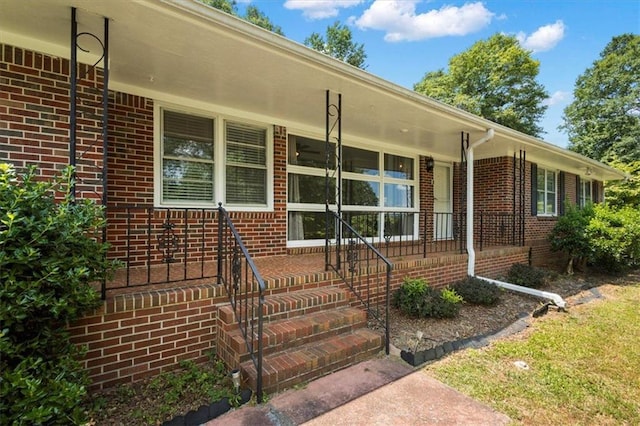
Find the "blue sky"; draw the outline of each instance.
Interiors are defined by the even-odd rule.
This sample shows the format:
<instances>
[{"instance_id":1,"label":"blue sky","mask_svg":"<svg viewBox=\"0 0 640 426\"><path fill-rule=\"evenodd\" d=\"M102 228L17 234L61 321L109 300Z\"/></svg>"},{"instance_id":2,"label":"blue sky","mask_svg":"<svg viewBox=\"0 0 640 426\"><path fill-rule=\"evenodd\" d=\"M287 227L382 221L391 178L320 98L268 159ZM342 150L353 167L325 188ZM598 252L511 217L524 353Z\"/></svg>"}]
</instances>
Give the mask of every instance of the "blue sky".
<instances>
[{"instance_id":1,"label":"blue sky","mask_svg":"<svg viewBox=\"0 0 640 426\"><path fill-rule=\"evenodd\" d=\"M324 35L327 27L337 21L350 26L355 42L365 44L367 71L409 89L428 72L447 67L448 61L452 56L466 50L477 41L486 39L497 32L516 35L524 47L532 51L532 56L541 62L538 81L544 85L550 96L546 115L540 123L546 132L541 138L562 147L567 147L567 135L557 130L565 106L571 102L575 80L595 61L612 37L625 33L640 33L640 0L499 0L493 1L387 0L238 0L238 10L242 14L247 3L254 4L282 29L286 37L301 43L314 31Z\"/></svg>"}]
</instances>

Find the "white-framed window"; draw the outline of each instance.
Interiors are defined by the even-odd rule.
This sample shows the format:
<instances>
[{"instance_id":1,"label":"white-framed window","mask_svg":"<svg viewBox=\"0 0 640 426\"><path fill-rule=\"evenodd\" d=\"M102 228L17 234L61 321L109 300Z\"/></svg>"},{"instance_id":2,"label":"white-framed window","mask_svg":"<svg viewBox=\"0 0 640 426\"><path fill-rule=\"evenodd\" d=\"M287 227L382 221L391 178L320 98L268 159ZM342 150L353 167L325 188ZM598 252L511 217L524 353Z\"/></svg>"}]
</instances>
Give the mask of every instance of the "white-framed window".
<instances>
[{"instance_id":1,"label":"white-framed window","mask_svg":"<svg viewBox=\"0 0 640 426\"><path fill-rule=\"evenodd\" d=\"M554 171L553 171L539 167L537 169L537 214L540 216L552 216L557 214L557 178L558 174Z\"/></svg>"},{"instance_id":2,"label":"white-framed window","mask_svg":"<svg viewBox=\"0 0 640 426\"><path fill-rule=\"evenodd\" d=\"M580 179L579 184L579 207L583 207L593 202L593 194L592 189L593 185L591 180Z\"/></svg>"},{"instance_id":3,"label":"white-framed window","mask_svg":"<svg viewBox=\"0 0 640 426\"><path fill-rule=\"evenodd\" d=\"M417 228L417 201L416 158L404 155L366 148L342 145L342 206L343 216L362 236L376 238L404 236L414 236ZM287 162L288 182L288 242L289 246L308 245L325 239L325 200L329 200L330 208L336 210L338 201L337 196L336 144L331 142L329 146L330 176L328 189L325 182L326 141L289 133Z\"/></svg>"},{"instance_id":4,"label":"white-framed window","mask_svg":"<svg viewBox=\"0 0 640 426\"><path fill-rule=\"evenodd\" d=\"M269 126L200 111L191 111L175 107L157 106L155 112L156 125L155 188L155 205L172 207L217 207L218 202L233 210L268 210L273 208L271 152L272 148L272 132Z\"/></svg>"}]
</instances>

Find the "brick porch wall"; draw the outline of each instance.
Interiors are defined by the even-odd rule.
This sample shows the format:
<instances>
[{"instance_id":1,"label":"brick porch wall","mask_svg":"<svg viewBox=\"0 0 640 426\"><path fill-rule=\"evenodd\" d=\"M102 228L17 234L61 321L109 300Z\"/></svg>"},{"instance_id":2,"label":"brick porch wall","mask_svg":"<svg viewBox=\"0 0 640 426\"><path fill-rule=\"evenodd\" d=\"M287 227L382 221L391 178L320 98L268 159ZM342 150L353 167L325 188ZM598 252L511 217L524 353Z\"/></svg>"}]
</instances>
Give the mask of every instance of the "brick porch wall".
<instances>
[{"instance_id":1,"label":"brick porch wall","mask_svg":"<svg viewBox=\"0 0 640 426\"><path fill-rule=\"evenodd\" d=\"M0 147L0 161L12 163L19 172L31 165L38 165L40 174L45 177L56 176L63 167L69 164L69 126L70 102L69 61L0 43ZM102 192L100 176L102 168L102 114L101 95L103 78L101 71L80 63L78 71L79 80L77 84L77 129L76 138L77 164L76 175L77 179L76 192L78 198L100 199Z\"/></svg>"},{"instance_id":2,"label":"brick porch wall","mask_svg":"<svg viewBox=\"0 0 640 426\"><path fill-rule=\"evenodd\" d=\"M72 341L77 344L86 345L88 350L83 362L92 380L91 389L101 389L132 382L176 368L181 360L187 359L204 363L209 357L210 351L214 351L217 334L216 325L218 305L226 301L224 290L221 286L203 285L202 286L156 291L142 291L138 293L116 296L106 301L100 309L71 325L69 329Z\"/></svg>"}]
</instances>

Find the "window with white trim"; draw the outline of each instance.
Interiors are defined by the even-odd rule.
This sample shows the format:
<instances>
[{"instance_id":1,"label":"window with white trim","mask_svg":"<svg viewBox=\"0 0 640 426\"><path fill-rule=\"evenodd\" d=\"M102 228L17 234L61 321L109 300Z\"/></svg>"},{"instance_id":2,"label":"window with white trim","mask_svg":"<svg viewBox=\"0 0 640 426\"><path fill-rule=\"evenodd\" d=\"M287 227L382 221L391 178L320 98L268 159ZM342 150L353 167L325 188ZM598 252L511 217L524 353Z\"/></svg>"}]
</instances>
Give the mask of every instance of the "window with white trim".
<instances>
[{"instance_id":1,"label":"window with white trim","mask_svg":"<svg viewBox=\"0 0 640 426\"><path fill-rule=\"evenodd\" d=\"M158 196L160 206L216 206L218 201L222 201L225 206L244 208L267 208L272 198L269 195L269 133L267 127L203 115L181 112L162 108L160 112L159 159L161 163ZM216 135L225 135L221 139Z\"/></svg>"},{"instance_id":2,"label":"window with white trim","mask_svg":"<svg viewBox=\"0 0 640 426\"><path fill-rule=\"evenodd\" d=\"M557 214L557 172L537 167L537 214L541 216L545 215L549 216Z\"/></svg>"},{"instance_id":3,"label":"window with white trim","mask_svg":"<svg viewBox=\"0 0 640 426\"><path fill-rule=\"evenodd\" d=\"M392 238L396 236L414 236L417 223L416 206L417 187L415 167L417 163L414 158L389 153L350 146L342 146L342 206L343 216L362 236L381 238L385 236ZM325 231L325 201L328 197L331 209L337 209L336 143L329 143L330 173L329 187L325 187L325 142L301 136L290 134L288 141L288 242L299 242L324 239Z\"/></svg>"},{"instance_id":4,"label":"window with white trim","mask_svg":"<svg viewBox=\"0 0 640 426\"><path fill-rule=\"evenodd\" d=\"M593 203L592 186L592 181L580 179L579 198L579 206L584 207L589 204Z\"/></svg>"}]
</instances>

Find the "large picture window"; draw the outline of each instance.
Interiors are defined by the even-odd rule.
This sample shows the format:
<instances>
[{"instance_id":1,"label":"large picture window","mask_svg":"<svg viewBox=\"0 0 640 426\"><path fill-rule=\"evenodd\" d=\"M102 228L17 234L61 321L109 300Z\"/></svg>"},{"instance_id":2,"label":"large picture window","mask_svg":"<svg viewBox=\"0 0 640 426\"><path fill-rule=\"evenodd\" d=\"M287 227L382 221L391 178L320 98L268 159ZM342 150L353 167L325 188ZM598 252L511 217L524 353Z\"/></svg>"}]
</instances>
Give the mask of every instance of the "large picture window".
<instances>
[{"instance_id":1,"label":"large picture window","mask_svg":"<svg viewBox=\"0 0 640 426\"><path fill-rule=\"evenodd\" d=\"M265 127L203 115L185 113L166 109L160 109L160 136L159 159L161 163L158 195L160 205L199 206L216 206L220 200L225 206L245 208L266 208L271 198L269 194L269 132Z\"/></svg>"},{"instance_id":2,"label":"large picture window","mask_svg":"<svg viewBox=\"0 0 640 426\"><path fill-rule=\"evenodd\" d=\"M557 176L556 172L538 167L537 172L537 215L555 215L557 212L557 182L556 180Z\"/></svg>"},{"instance_id":3,"label":"large picture window","mask_svg":"<svg viewBox=\"0 0 640 426\"><path fill-rule=\"evenodd\" d=\"M413 237L417 223L416 204L415 159L374 150L342 145L342 203L343 217L352 224L361 235L372 238L394 237L399 235ZM329 143L329 157L325 155L326 145L324 141L290 134L288 140L288 242L295 244L325 239L325 203L328 199L331 210L337 208L337 196L336 143ZM325 182L325 163L329 158L329 186Z\"/></svg>"}]
</instances>

